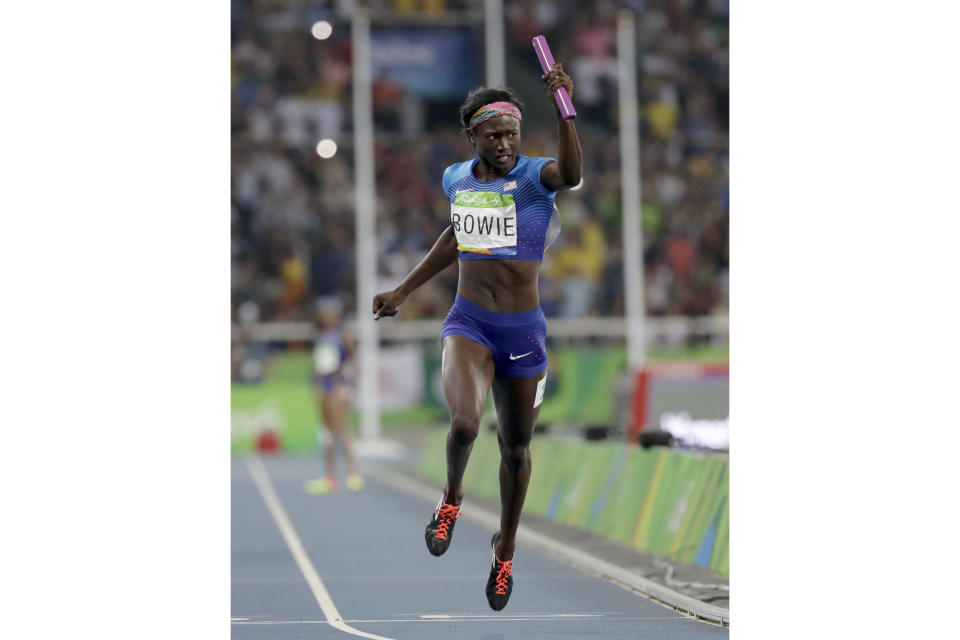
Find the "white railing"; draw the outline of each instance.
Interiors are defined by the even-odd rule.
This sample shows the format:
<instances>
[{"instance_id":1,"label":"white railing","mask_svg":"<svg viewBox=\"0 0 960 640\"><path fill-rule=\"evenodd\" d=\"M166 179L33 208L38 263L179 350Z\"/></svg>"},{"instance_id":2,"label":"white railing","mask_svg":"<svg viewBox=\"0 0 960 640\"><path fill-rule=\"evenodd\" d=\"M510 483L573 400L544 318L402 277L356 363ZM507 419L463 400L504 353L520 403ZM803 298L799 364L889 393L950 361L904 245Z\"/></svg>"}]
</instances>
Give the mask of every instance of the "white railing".
<instances>
[{"instance_id":1,"label":"white railing","mask_svg":"<svg viewBox=\"0 0 960 640\"><path fill-rule=\"evenodd\" d=\"M665 344L669 345L682 344L692 335L709 335L711 344L724 345L729 343L729 318L726 314L700 317L674 316L645 318L646 341L648 345ZM551 337L564 339L597 338L626 339L626 323L623 317L586 317L582 318L548 318L548 333ZM233 324L232 333L235 338L256 342L289 342L312 341L315 334L314 324L307 322L275 322L241 325ZM378 322L380 340L438 340L440 335L442 319L406 320L386 319Z\"/></svg>"}]
</instances>

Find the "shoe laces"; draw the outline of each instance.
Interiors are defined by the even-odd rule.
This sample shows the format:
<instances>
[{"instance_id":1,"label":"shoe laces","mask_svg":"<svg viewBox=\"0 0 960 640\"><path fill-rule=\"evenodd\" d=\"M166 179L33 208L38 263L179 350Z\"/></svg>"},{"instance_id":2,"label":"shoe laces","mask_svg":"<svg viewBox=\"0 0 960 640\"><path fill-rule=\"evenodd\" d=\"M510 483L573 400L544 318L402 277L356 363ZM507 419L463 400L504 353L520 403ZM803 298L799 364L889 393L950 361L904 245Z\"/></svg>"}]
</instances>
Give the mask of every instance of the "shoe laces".
<instances>
[{"instance_id":1,"label":"shoe laces","mask_svg":"<svg viewBox=\"0 0 960 640\"><path fill-rule=\"evenodd\" d=\"M496 588L495 593L499 595L505 595L507 588L507 579L512 576L512 560L504 561L497 559L496 560L499 564L499 568L495 582L496 582Z\"/></svg>"},{"instance_id":2,"label":"shoe laces","mask_svg":"<svg viewBox=\"0 0 960 640\"><path fill-rule=\"evenodd\" d=\"M445 540L448 534L449 528L453 520L460 518L460 506L446 503L443 503L439 508L435 510L434 514L439 516L439 521L435 538L441 540Z\"/></svg>"}]
</instances>

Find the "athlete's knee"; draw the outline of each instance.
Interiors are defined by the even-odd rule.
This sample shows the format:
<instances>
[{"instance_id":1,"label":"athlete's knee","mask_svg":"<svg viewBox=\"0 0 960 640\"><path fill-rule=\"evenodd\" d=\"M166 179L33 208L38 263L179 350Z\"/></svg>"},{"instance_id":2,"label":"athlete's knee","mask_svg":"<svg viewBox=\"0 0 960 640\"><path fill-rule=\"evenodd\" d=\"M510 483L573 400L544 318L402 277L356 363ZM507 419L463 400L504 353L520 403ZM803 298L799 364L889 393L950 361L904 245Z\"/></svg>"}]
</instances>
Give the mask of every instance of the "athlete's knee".
<instances>
[{"instance_id":1,"label":"athlete's knee","mask_svg":"<svg viewBox=\"0 0 960 640\"><path fill-rule=\"evenodd\" d=\"M501 459L508 469L512 471L518 471L530 462L529 440L517 442L505 442L498 434L498 441L501 455Z\"/></svg>"},{"instance_id":2,"label":"athlete's knee","mask_svg":"<svg viewBox=\"0 0 960 640\"><path fill-rule=\"evenodd\" d=\"M452 441L461 446L465 446L471 444L477 436L479 431L479 417L466 416L460 415L455 415L451 417L450 437Z\"/></svg>"}]
</instances>

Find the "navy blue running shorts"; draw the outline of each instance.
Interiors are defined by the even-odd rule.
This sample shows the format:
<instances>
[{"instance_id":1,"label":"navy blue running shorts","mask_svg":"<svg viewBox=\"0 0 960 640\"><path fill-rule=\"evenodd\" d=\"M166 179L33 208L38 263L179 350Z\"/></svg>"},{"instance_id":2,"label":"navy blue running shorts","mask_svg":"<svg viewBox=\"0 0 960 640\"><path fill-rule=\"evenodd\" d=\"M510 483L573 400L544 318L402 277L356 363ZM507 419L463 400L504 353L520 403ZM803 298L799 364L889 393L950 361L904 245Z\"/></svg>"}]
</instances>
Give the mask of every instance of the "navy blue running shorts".
<instances>
[{"instance_id":1,"label":"navy blue running shorts","mask_svg":"<svg viewBox=\"0 0 960 640\"><path fill-rule=\"evenodd\" d=\"M508 314L487 310L457 295L454 304L445 318L442 329L441 342L449 335L461 335L488 348L493 355L496 377L513 378L524 378L536 376L546 370L548 365L545 341L547 326L545 317L540 306L527 312Z\"/></svg>"},{"instance_id":2,"label":"navy blue running shorts","mask_svg":"<svg viewBox=\"0 0 960 640\"><path fill-rule=\"evenodd\" d=\"M345 385L346 386L350 386L350 381L344 376L340 374L331 374L327 375L314 375L314 382L317 387L321 388L326 392L330 392L337 386Z\"/></svg>"}]
</instances>

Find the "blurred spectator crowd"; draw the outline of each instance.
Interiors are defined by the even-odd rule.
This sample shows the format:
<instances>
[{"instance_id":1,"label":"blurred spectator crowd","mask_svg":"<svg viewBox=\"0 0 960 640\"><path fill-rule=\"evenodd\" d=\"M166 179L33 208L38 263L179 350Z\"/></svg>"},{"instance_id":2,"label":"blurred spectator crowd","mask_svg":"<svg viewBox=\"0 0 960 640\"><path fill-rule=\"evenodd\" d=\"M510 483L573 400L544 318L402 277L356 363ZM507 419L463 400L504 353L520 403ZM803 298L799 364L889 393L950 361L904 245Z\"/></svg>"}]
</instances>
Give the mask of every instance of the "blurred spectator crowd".
<instances>
[{"instance_id":1,"label":"blurred spectator crowd","mask_svg":"<svg viewBox=\"0 0 960 640\"><path fill-rule=\"evenodd\" d=\"M636 13L642 143L642 185L646 308L649 315L703 315L727 313L729 200L728 135L728 4L726 0L545 1L506 0L507 81L525 101L522 153L556 156L556 128L529 40L542 33L576 84L577 127L584 152L583 187L557 196L564 231L545 257L541 281L541 301L547 316L622 315L624 311L616 66L616 16L620 8ZM355 297L350 18L357 1L232 0L232 284L234 320L288 321L309 319L317 296L338 295L350 311L357 308ZM474 156L457 122L458 100L424 100L383 76L374 78L377 231L380 290L392 287L423 257L448 222L449 206L439 183L445 166ZM379 15L426 24L459 16L475 30L478 46L483 45L482 0L388 0L364 3ZM454 297L457 273L455 264L408 299L402 317L443 317ZM333 23L333 35L322 41L311 36L311 25L319 19ZM340 146L333 158L320 158L314 146L326 137ZM476 82L483 79L482 52Z\"/></svg>"}]
</instances>

